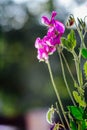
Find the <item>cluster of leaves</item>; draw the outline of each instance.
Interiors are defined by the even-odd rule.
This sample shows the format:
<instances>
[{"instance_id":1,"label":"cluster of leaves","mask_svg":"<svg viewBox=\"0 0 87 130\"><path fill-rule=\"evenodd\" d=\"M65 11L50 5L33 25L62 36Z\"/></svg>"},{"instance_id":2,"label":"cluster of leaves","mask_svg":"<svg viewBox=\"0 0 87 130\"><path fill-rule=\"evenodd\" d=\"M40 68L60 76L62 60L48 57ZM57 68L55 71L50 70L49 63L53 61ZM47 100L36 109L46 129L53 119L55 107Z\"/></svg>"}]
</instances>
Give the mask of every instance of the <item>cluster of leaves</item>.
<instances>
[{"instance_id":1,"label":"cluster of leaves","mask_svg":"<svg viewBox=\"0 0 87 130\"><path fill-rule=\"evenodd\" d=\"M67 38L64 38L63 36L62 41L63 45L67 50L71 51L75 48L76 44L75 34L73 30L71 30L71 31L67 36Z\"/></svg>"},{"instance_id":2,"label":"cluster of leaves","mask_svg":"<svg viewBox=\"0 0 87 130\"><path fill-rule=\"evenodd\" d=\"M79 130L77 129L82 130L86 130L87 128L87 109L86 107L83 111L82 107L70 106L68 106L68 109L70 113L69 112L70 116L69 114L70 120L70 126L72 129L73 130Z\"/></svg>"}]
</instances>

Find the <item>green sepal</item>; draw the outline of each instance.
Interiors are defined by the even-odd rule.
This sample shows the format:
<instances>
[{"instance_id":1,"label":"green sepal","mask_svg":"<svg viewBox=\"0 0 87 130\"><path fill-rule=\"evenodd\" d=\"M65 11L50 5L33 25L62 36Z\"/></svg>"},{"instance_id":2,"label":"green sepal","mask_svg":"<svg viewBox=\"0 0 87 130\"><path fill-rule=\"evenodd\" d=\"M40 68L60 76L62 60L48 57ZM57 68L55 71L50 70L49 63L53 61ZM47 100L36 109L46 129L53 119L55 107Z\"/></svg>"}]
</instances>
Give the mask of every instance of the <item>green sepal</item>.
<instances>
[{"instance_id":1,"label":"green sepal","mask_svg":"<svg viewBox=\"0 0 87 130\"><path fill-rule=\"evenodd\" d=\"M53 118L55 110L54 109L52 105L51 109L50 107L46 114L46 119L48 123L52 125L53 123Z\"/></svg>"},{"instance_id":2,"label":"green sepal","mask_svg":"<svg viewBox=\"0 0 87 130\"><path fill-rule=\"evenodd\" d=\"M72 106L68 106L68 109L73 117L75 119L80 121L83 120L83 109L79 108L81 107Z\"/></svg>"},{"instance_id":3,"label":"green sepal","mask_svg":"<svg viewBox=\"0 0 87 130\"><path fill-rule=\"evenodd\" d=\"M75 48L76 44L76 40L74 30L71 30L67 37L68 38L61 38L63 46L67 49L69 50L73 50Z\"/></svg>"},{"instance_id":4,"label":"green sepal","mask_svg":"<svg viewBox=\"0 0 87 130\"><path fill-rule=\"evenodd\" d=\"M87 79L87 60L84 64L83 68L86 79Z\"/></svg>"},{"instance_id":5,"label":"green sepal","mask_svg":"<svg viewBox=\"0 0 87 130\"><path fill-rule=\"evenodd\" d=\"M86 48L82 48L81 53L83 57L83 58L87 59L87 49Z\"/></svg>"}]
</instances>

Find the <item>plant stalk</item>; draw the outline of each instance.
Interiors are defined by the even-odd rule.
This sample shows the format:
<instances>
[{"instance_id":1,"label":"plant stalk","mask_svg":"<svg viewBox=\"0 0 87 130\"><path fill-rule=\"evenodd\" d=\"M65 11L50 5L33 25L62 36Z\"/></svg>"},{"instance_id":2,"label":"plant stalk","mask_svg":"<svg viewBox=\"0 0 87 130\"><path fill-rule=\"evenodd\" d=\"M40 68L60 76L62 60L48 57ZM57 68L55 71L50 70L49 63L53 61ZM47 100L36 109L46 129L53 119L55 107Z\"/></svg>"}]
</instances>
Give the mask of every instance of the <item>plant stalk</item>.
<instances>
[{"instance_id":1,"label":"plant stalk","mask_svg":"<svg viewBox=\"0 0 87 130\"><path fill-rule=\"evenodd\" d=\"M62 111L64 117L66 122L69 129L70 130L70 128L68 120L65 114L63 106L61 101L60 96L57 90L57 88L54 81L53 76L50 65L49 60L47 63L49 72L50 74L51 81L53 85L54 90L56 94L58 101Z\"/></svg>"},{"instance_id":2,"label":"plant stalk","mask_svg":"<svg viewBox=\"0 0 87 130\"><path fill-rule=\"evenodd\" d=\"M76 105L72 95L67 82L64 69L62 58L58 48L57 48L60 60L62 71L64 81L69 95L71 99L73 104L74 104L75 107Z\"/></svg>"},{"instance_id":3,"label":"plant stalk","mask_svg":"<svg viewBox=\"0 0 87 130\"><path fill-rule=\"evenodd\" d=\"M59 110L57 102L56 101L56 106L57 110L56 111L59 116L60 120L64 127L64 130L66 130L65 127L63 120L59 111Z\"/></svg>"},{"instance_id":4,"label":"plant stalk","mask_svg":"<svg viewBox=\"0 0 87 130\"><path fill-rule=\"evenodd\" d=\"M69 66L67 61L63 53L61 51L61 54L64 60L68 70L73 81L74 82L76 82L72 73Z\"/></svg>"},{"instance_id":5,"label":"plant stalk","mask_svg":"<svg viewBox=\"0 0 87 130\"><path fill-rule=\"evenodd\" d=\"M77 56L75 52L74 51L72 52L75 62L76 71L78 82L80 87L82 88L83 83L82 74L80 66L80 62L81 58Z\"/></svg>"}]
</instances>

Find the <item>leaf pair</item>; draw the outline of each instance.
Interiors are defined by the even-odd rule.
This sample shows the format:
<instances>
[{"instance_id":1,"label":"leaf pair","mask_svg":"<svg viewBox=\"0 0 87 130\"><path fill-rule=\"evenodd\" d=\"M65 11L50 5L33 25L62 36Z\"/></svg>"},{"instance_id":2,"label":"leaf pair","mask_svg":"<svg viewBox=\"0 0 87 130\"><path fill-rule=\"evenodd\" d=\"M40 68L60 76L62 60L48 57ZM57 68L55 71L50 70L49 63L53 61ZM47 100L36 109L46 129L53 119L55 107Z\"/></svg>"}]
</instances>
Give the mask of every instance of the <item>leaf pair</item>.
<instances>
[{"instance_id":1,"label":"leaf pair","mask_svg":"<svg viewBox=\"0 0 87 130\"><path fill-rule=\"evenodd\" d=\"M67 37L68 38L64 38L64 37L60 40L62 40L62 43L65 48L70 51L74 49L76 45L76 41L75 34L74 30L71 30Z\"/></svg>"}]
</instances>

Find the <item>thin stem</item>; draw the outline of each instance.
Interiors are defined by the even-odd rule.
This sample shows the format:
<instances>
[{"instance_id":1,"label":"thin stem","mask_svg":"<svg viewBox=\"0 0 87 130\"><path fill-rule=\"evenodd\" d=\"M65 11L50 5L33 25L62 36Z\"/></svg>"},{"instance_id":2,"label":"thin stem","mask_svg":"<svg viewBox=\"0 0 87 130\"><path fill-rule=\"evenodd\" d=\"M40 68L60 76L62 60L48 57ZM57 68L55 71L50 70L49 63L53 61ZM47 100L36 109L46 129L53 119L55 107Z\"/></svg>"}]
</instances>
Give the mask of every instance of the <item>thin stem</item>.
<instances>
[{"instance_id":1,"label":"thin stem","mask_svg":"<svg viewBox=\"0 0 87 130\"><path fill-rule=\"evenodd\" d=\"M87 31L86 29L83 35L83 38L85 38L85 36L87 32Z\"/></svg>"},{"instance_id":2,"label":"thin stem","mask_svg":"<svg viewBox=\"0 0 87 130\"><path fill-rule=\"evenodd\" d=\"M76 82L73 76L69 66L67 61L63 53L61 51L61 54L64 60L68 70L73 81L74 82Z\"/></svg>"},{"instance_id":3,"label":"thin stem","mask_svg":"<svg viewBox=\"0 0 87 130\"><path fill-rule=\"evenodd\" d=\"M47 63L49 72L50 74L51 81L53 85L54 90L56 94L58 101L62 111L64 117L68 127L70 129L69 123L65 114L63 106L58 92L57 89L57 88L54 81L53 76L50 65L49 60Z\"/></svg>"},{"instance_id":4,"label":"thin stem","mask_svg":"<svg viewBox=\"0 0 87 130\"><path fill-rule=\"evenodd\" d=\"M82 130L82 123L80 122L78 122L78 130Z\"/></svg>"},{"instance_id":5,"label":"thin stem","mask_svg":"<svg viewBox=\"0 0 87 130\"><path fill-rule=\"evenodd\" d=\"M76 22L76 20L75 21L76 28L79 35L80 36L81 34L78 26ZM74 16L73 16L74 17ZM75 18L74 19L75 19Z\"/></svg>"},{"instance_id":6,"label":"thin stem","mask_svg":"<svg viewBox=\"0 0 87 130\"><path fill-rule=\"evenodd\" d=\"M72 53L74 57L75 62L76 72L78 80L79 86L82 87L83 83L82 75L80 67L80 59L79 58L74 51Z\"/></svg>"},{"instance_id":7,"label":"thin stem","mask_svg":"<svg viewBox=\"0 0 87 130\"><path fill-rule=\"evenodd\" d=\"M81 54L82 48L85 48L86 47L84 42L84 38L86 33L86 29L84 34L85 35L83 35L81 30L79 28L76 22L75 20L75 22L76 28L78 33L81 40L80 49L79 48L79 53L78 57L74 51L73 50L73 54L75 61L76 71L79 85L82 86L83 84L82 74L80 66L81 58ZM85 18L86 18L85 16L84 20L85 22ZM74 17L74 16L73 15L73 17Z\"/></svg>"},{"instance_id":8,"label":"thin stem","mask_svg":"<svg viewBox=\"0 0 87 130\"><path fill-rule=\"evenodd\" d=\"M59 110L57 102L56 101L56 106L57 110L56 111L59 116L60 120L64 127L64 130L66 130L65 127L65 126L60 113Z\"/></svg>"},{"instance_id":9,"label":"thin stem","mask_svg":"<svg viewBox=\"0 0 87 130\"><path fill-rule=\"evenodd\" d=\"M84 43L84 39L83 35L80 35L81 41L80 49L79 54L78 58L79 56L79 62L81 59L81 54L82 48L86 48L86 47Z\"/></svg>"},{"instance_id":10,"label":"thin stem","mask_svg":"<svg viewBox=\"0 0 87 130\"><path fill-rule=\"evenodd\" d=\"M84 38L85 34L83 37L82 30L81 32L76 22L75 20L75 22L76 28L81 40L81 44L82 43L80 48L83 47L85 48ZM81 53L80 51L79 55ZM74 16L73 15L73 17L74 17Z\"/></svg>"},{"instance_id":11,"label":"thin stem","mask_svg":"<svg viewBox=\"0 0 87 130\"><path fill-rule=\"evenodd\" d=\"M87 86L87 82L83 85L83 89L85 89Z\"/></svg>"},{"instance_id":12,"label":"thin stem","mask_svg":"<svg viewBox=\"0 0 87 130\"><path fill-rule=\"evenodd\" d=\"M66 79L64 68L62 58L60 54L59 49L57 48L59 55L61 65L62 71L63 76L66 87L69 95L74 105L76 106L75 102L73 98L70 90Z\"/></svg>"}]
</instances>

